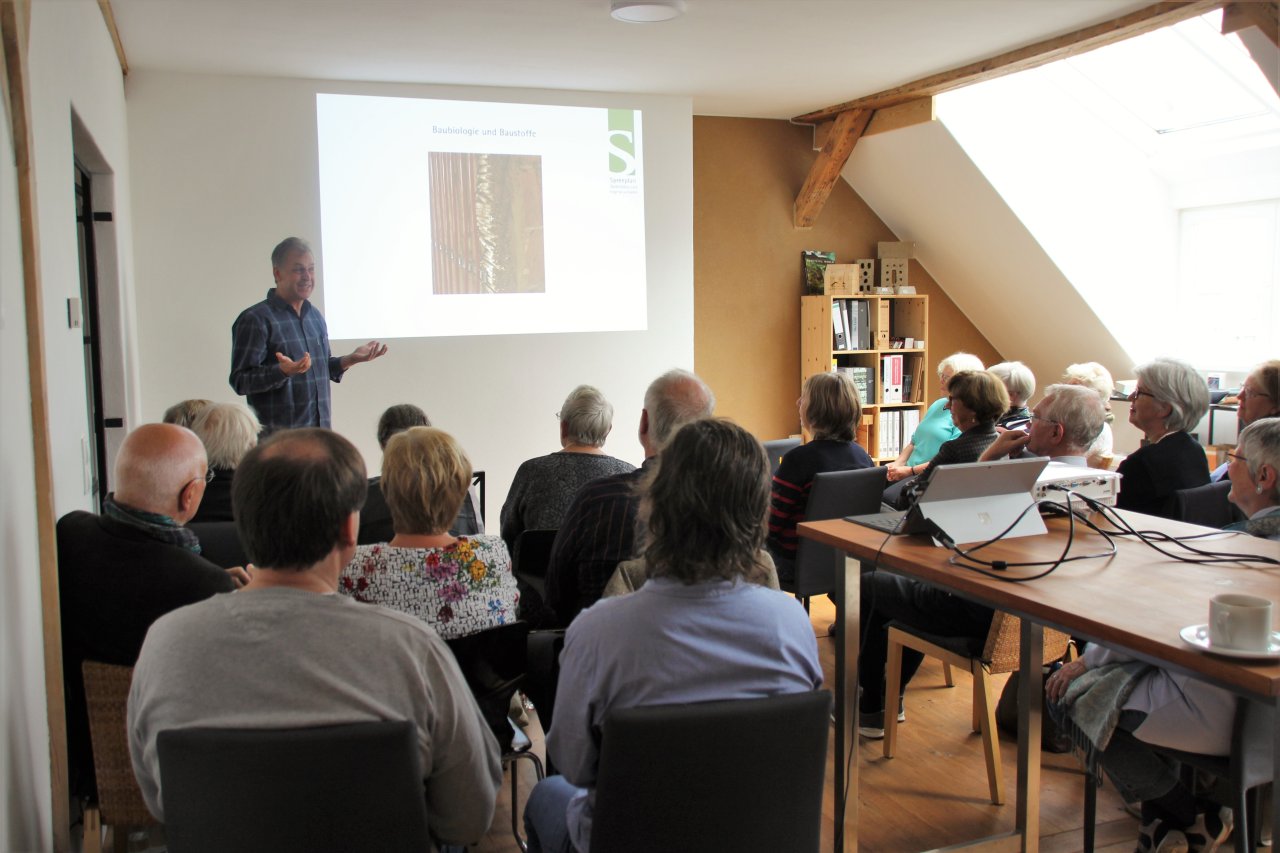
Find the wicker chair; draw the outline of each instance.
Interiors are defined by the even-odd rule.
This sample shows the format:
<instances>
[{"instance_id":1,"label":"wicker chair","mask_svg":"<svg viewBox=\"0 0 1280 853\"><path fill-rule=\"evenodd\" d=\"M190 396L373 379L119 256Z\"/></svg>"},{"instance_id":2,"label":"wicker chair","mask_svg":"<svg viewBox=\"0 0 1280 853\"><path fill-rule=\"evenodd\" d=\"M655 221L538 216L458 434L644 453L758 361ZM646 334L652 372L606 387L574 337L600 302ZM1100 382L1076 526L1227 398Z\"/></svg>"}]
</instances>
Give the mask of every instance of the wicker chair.
<instances>
[{"instance_id":1,"label":"wicker chair","mask_svg":"<svg viewBox=\"0 0 1280 853\"><path fill-rule=\"evenodd\" d=\"M98 794L97 802L85 807L83 853L99 853L102 848L102 826L110 827L114 850L123 853L127 848L127 829L159 825L146 807L134 775L129 752L126 716L126 707L133 671L131 667L84 661L82 667Z\"/></svg>"},{"instance_id":2,"label":"wicker chair","mask_svg":"<svg viewBox=\"0 0 1280 853\"><path fill-rule=\"evenodd\" d=\"M995 699L991 694L990 675L1016 671L1020 663L1020 619L996 610L987 637L982 642L967 638L934 636L914 628L891 622L888 629L888 654L886 664L886 697L897 697L900 693L902 650L904 646L943 661L947 686L954 686L950 671L951 666L967 669L973 675L973 730L982 734L991 800L996 805L1004 803L1004 796L998 737L995 727ZM1071 639L1067 634L1046 627L1043 632L1043 660L1047 662L1061 658L1066 652ZM897 717L896 713L886 713L883 755L892 759L896 743Z\"/></svg>"}]
</instances>

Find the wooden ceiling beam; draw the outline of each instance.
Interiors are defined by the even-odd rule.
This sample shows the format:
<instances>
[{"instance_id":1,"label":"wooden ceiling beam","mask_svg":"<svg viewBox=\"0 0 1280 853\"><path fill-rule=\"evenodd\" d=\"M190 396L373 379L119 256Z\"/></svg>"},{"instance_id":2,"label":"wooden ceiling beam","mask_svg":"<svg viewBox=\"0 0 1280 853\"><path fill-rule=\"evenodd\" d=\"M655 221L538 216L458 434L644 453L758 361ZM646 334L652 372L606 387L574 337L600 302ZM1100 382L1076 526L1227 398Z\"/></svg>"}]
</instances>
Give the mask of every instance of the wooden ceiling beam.
<instances>
[{"instance_id":1,"label":"wooden ceiling beam","mask_svg":"<svg viewBox=\"0 0 1280 853\"><path fill-rule=\"evenodd\" d=\"M935 118L934 102L932 98L921 98L892 107L875 111L870 122L862 136L865 137L931 121ZM813 132L813 150L820 150L825 143L834 125L834 119L815 126Z\"/></svg>"},{"instance_id":2,"label":"wooden ceiling beam","mask_svg":"<svg viewBox=\"0 0 1280 853\"><path fill-rule=\"evenodd\" d=\"M1274 45L1280 47L1280 3L1276 2L1235 2L1225 6L1221 30L1224 35L1236 32L1251 26L1257 26L1269 39Z\"/></svg>"},{"instance_id":3,"label":"wooden ceiling beam","mask_svg":"<svg viewBox=\"0 0 1280 853\"><path fill-rule=\"evenodd\" d=\"M858 140L866 129L872 115L872 110L849 110L836 116L830 132L806 179L794 205L794 224L796 228L810 228L816 220Z\"/></svg>"},{"instance_id":4,"label":"wooden ceiling beam","mask_svg":"<svg viewBox=\"0 0 1280 853\"><path fill-rule=\"evenodd\" d=\"M1153 5L1110 21L1046 40L874 94L797 116L792 122L806 124L817 124L853 110L876 110L1044 65L1189 19L1228 5L1227 0L1164 0ZM1276 6L1274 2L1259 4L1245 2L1238 4L1246 7L1255 5Z\"/></svg>"}]
</instances>

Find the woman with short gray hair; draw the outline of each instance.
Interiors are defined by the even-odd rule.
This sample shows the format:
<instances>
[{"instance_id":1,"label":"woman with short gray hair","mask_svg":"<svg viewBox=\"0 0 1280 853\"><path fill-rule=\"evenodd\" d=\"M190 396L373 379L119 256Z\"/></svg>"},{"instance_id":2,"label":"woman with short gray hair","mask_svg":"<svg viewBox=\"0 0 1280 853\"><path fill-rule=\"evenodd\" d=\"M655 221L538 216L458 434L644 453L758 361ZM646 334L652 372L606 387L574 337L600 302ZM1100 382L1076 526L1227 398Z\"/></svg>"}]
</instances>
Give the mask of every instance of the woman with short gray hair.
<instances>
[{"instance_id":1,"label":"woman with short gray hair","mask_svg":"<svg viewBox=\"0 0 1280 853\"><path fill-rule=\"evenodd\" d=\"M1227 529L1238 529L1263 538L1280 541L1280 417L1256 419L1242 431L1235 451L1228 453L1231 490L1227 498L1246 515L1246 520L1229 525Z\"/></svg>"},{"instance_id":2,"label":"woman with short gray hair","mask_svg":"<svg viewBox=\"0 0 1280 853\"><path fill-rule=\"evenodd\" d=\"M561 447L559 451L523 462L516 473L501 511L501 536L514 556L517 537L525 530L558 529L574 496L583 485L598 478L636 470L632 464L605 454L602 448L611 430L614 409L599 389L588 385L581 385L571 391L557 413Z\"/></svg>"},{"instance_id":3,"label":"woman with short gray hair","mask_svg":"<svg viewBox=\"0 0 1280 853\"><path fill-rule=\"evenodd\" d=\"M234 521L231 494L235 469L248 452L257 445L261 426L252 409L241 403L211 403L203 408L192 421L191 428L200 439L206 450L209 472L213 477L208 482L197 513L192 518L193 522Z\"/></svg>"},{"instance_id":4,"label":"woman with short gray hair","mask_svg":"<svg viewBox=\"0 0 1280 853\"><path fill-rule=\"evenodd\" d=\"M1000 362L987 370L1004 383L1010 401L1009 409L997 420L996 425L1002 428L1021 425L1030 419L1031 414L1027 404L1036 391L1036 381L1034 374L1025 364L1019 361Z\"/></svg>"},{"instance_id":5,"label":"woman with short gray hair","mask_svg":"<svg viewBox=\"0 0 1280 853\"><path fill-rule=\"evenodd\" d=\"M1122 476L1117 507L1169 518L1177 518L1173 495L1177 490L1208 484L1209 471L1204 450L1188 431L1196 426L1209 409L1208 384L1192 365L1178 359L1158 358L1135 368L1138 383L1130 396L1130 422L1144 434L1145 444L1121 462L1117 470Z\"/></svg>"}]
</instances>

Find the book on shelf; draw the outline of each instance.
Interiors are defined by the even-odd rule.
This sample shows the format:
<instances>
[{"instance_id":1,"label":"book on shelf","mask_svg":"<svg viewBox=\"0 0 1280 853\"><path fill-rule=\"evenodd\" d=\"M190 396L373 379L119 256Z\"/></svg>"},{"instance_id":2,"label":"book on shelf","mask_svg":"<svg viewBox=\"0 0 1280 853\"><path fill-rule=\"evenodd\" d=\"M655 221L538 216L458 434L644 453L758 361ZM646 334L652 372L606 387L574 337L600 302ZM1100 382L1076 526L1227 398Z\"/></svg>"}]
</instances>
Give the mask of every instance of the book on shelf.
<instances>
[{"instance_id":1,"label":"book on shelf","mask_svg":"<svg viewBox=\"0 0 1280 853\"><path fill-rule=\"evenodd\" d=\"M913 387L915 376L909 371L904 373L903 378L902 397L904 401L909 402L913 401Z\"/></svg>"},{"instance_id":2,"label":"book on shelf","mask_svg":"<svg viewBox=\"0 0 1280 853\"><path fill-rule=\"evenodd\" d=\"M881 356L881 402L885 404L894 404L903 402L903 356L899 354Z\"/></svg>"},{"instance_id":3,"label":"book on shelf","mask_svg":"<svg viewBox=\"0 0 1280 853\"><path fill-rule=\"evenodd\" d=\"M872 367L856 366L842 366L837 369L841 372L850 375L858 392L861 403L865 406L875 401L875 371Z\"/></svg>"},{"instance_id":4,"label":"book on shelf","mask_svg":"<svg viewBox=\"0 0 1280 853\"><path fill-rule=\"evenodd\" d=\"M858 335L856 302L847 298L841 301L842 309L845 316L846 330L846 334L849 344L849 349L861 349L859 336Z\"/></svg>"},{"instance_id":5,"label":"book on shelf","mask_svg":"<svg viewBox=\"0 0 1280 853\"><path fill-rule=\"evenodd\" d=\"M872 349L872 340L870 318L870 306L868 300L860 300L857 304L859 323L858 327L860 336L858 345L860 349L867 350Z\"/></svg>"},{"instance_id":6,"label":"book on shelf","mask_svg":"<svg viewBox=\"0 0 1280 853\"><path fill-rule=\"evenodd\" d=\"M902 445L904 446L911 441L920 422L920 412L916 409L907 409L902 411L903 420L902 423Z\"/></svg>"},{"instance_id":7,"label":"book on shelf","mask_svg":"<svg viewBox=\"0 0 1280 853\"><path fill-rule=\"evenodd\" d=\"M924 403L925 383L925 365L923 357L916 356L911 360L910 369L910 374L912 378L910 395L904 390L904 399L909 402L918 403Z\"/></svg>"},{"instance_id":8,"label":"book on shelf","mask_svg":"<svg viewBox=\"0 0 1280 853\"><path fill-rule=\"evenodd\" d=\"M815 250L803 250L802 255L802 294L807 295L822 295L825 291L824 286L825 268L835 262L835 253Z\"/></svg>"}]
</instances>

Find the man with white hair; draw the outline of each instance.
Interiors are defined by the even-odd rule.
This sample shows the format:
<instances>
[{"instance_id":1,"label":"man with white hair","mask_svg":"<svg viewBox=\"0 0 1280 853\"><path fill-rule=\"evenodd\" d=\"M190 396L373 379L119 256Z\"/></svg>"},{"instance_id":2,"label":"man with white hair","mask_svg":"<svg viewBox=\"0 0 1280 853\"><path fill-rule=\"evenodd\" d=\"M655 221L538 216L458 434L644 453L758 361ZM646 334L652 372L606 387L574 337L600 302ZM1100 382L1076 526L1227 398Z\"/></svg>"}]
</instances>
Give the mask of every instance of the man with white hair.
<instances>
[{"instance_id":1,"label":"man with white hair","mask_svg":"<svg viewBox=\"0 0 1280 853\"><path fill-rule=\"evenodd\" d=\"M1086 467L1088 450L1103 428L1106 412L1101 398L1089 388L1077 385L1055 384L1046 389L1045 395L1032 411L1027 432L1016 429L1003 431L981 456L979 461L987 461L1008 457L1048 456L1051 461Z\"/></svg>"},{"instance_id":2,"label":"man with white hair","mask_svg":"<svg viewBox=\"0 0 1280 853\"><path fill-rule=\"evenodd\" d=\"M148 629L157 618L177 608L235 588L237 582L247 582L248 576L241 567L225 570L202 558L196 535L183 526L195 515L203 496L209 471L204 445L191 430L171 424L145 424L128 435L121 446L115 465L115 491L105 499L101 515L75 510L58 521L57 534L64 674L72 791L91 798L96 791L81 670L84 659L133 666Z\"/></svg>"},{"instance_id":3,"label":"man with white hair","mask_svg":"<svg viewBox=\"0 0 1280 853\"><path fill-rule=\"evenodd\" d=\"M646 458L640 469L591 481L578 492L564 517L551 552L546 580L546 602L554 611L561 625L568 625L581 610L599 600L605 586L620 562L635 557L634 530L639 499L636 487L662 449L681 425L713 415L715 400L712 390L693 372L673 369L654 380L646 391L638 434Z\"/></svg>"}]
</instances>

